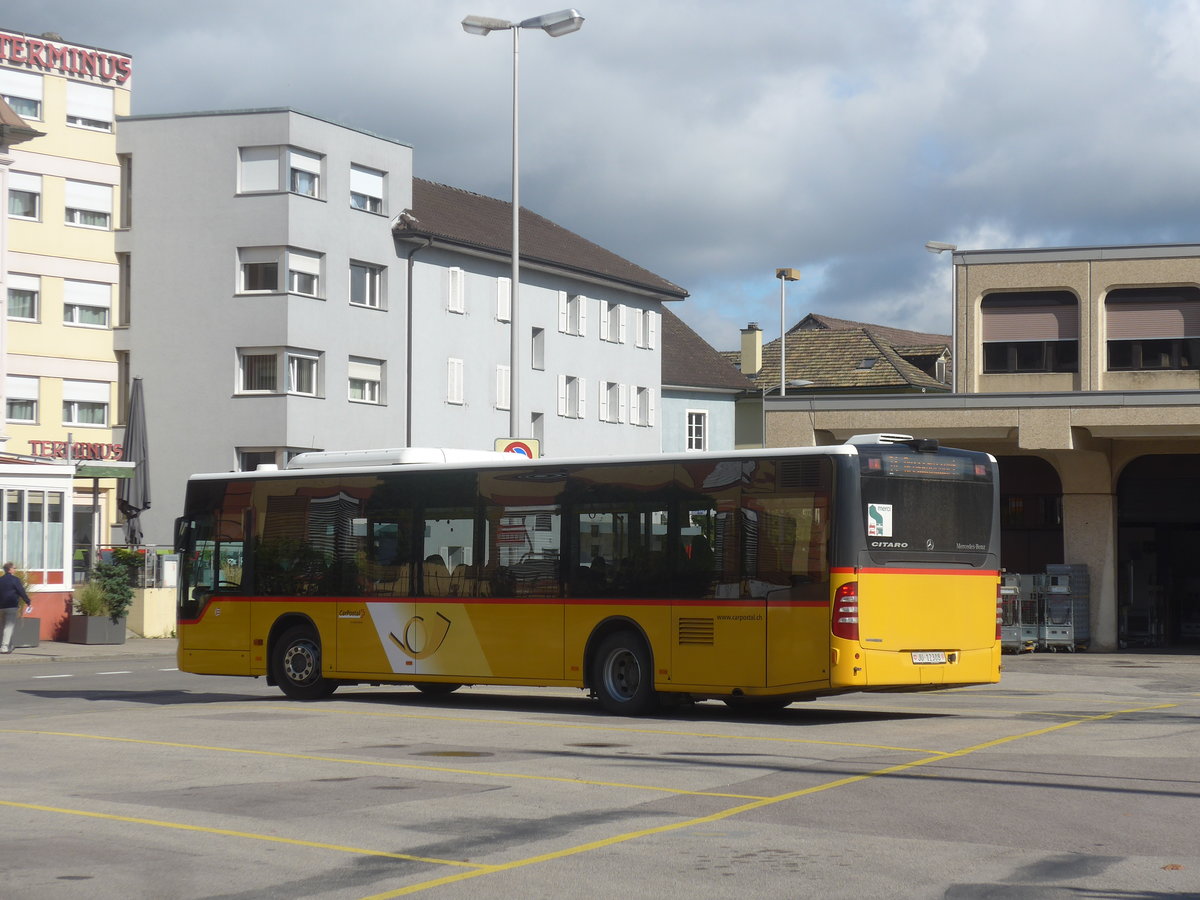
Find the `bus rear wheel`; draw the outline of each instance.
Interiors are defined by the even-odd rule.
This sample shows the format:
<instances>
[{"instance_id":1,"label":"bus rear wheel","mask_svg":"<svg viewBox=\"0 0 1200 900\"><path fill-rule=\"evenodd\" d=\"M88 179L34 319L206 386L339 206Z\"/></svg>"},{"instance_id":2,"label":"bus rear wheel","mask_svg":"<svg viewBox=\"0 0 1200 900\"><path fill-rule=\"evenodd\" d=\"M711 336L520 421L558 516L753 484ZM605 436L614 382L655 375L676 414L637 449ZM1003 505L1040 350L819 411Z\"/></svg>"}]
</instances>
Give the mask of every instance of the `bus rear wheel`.
<instances>
[{"instance_id":1,"label":"bus rear wheel","mask_svg":"<svg viewBox=\"0 0 1200 900\"><path fill-rule=\"evenodd\" d=\"M601 642L594 657L591 679L591 687L600 703L607 711L618 714L635 716L650 713L658 706L658 696L654 689L652 665L649 651L642 637L630 631L622 631L610 635Z\"/></svg>"},{"instance_id":2,"label":"bus rear wheel","mask_svg":"<svg viewBox=\"0 0 1200 900\"><path fill-rule=\"evenodd\" d=\"M337 684L321 676L321 647L319 637L311 627L306 625L298 625L287 629L275 644L272 653L272 673L276 683L287 697L298 700L314 700L326 697L336 691Z\"/></svg>"}]
</instances>

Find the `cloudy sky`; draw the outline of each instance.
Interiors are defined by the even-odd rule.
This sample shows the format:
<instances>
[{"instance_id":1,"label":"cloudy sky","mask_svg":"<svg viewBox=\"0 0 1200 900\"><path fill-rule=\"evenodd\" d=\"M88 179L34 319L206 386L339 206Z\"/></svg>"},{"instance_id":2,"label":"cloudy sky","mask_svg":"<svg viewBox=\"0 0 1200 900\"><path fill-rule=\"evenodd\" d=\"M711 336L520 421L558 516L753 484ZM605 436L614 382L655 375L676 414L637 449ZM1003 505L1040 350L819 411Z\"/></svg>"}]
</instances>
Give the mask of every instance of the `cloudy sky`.
<instances>
[{"instance_id":1,"label":"cloudy sky","mask_svg":"<svg viewBox=\"0 0 1200 900\"><path fill-rule=\"evenodd\" d=\"M561 39L526 30L520 43L522 204L686 288L692 297L672 308L720 350L734 348L745 322L759 320L770 340L779 329L779 266L799 267L804 278L788 288L789 324L809 312L941 333L949 332L949 258L924 251L927 239L956 243L960 249L1200 241L1200 52L1200 3L1189 0L895 0L578 0L584 29ZM510 196L512 40L508 33L468 36L458 24L469 13L518 20L560 8L507 0L212 0L187 4L166 0L4 0L0 26L132 54L135 114L287 106L412 144L417 176L502 198Z\"/></svg>"}]
</instances>

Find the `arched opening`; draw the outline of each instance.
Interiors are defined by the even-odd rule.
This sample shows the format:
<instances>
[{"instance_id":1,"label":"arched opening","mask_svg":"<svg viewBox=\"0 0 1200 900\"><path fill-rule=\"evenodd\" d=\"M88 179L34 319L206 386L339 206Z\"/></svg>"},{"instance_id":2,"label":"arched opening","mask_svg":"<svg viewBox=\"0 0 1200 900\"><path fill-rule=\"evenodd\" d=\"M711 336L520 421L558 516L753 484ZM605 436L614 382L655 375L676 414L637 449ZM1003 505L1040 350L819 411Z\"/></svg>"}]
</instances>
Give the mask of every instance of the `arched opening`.
<instances>
[{"instance_id":1,"label":"arched opening","mask_svg":"<svg viewBox=\"0 0 1200 900\"><path fill-rule=\"evenodd\" d=\"M1125 466L1117 485L1118 639L1124 647L1200 646L1200 511L1200 455L1167 455L1141 456Z\"/></svg>"},{"instance_id":2,"label":"arched opening","mask_svg":"<svg viewBox=\"0 0 1200 900\"><path fill-rule=\"evenodd\" d=\"M1041 458L1032 456L998 457L1000 479L1001 563L1007 572L1032 574L1045 572L1047 564L1063 564L1062 489L1061 481L1053 465Z\"/></svg>"}]
</instances>

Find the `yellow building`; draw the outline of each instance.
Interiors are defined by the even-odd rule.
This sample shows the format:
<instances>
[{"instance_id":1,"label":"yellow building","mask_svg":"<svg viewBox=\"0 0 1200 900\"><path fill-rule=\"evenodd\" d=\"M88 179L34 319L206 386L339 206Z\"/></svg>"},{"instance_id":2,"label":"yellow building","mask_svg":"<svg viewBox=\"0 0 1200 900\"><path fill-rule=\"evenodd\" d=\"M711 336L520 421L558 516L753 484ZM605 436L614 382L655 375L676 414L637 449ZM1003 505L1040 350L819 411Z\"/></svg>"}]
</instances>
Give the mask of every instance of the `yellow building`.
<instances>
[{"instance_id":1,"label":"yellow building","mask_svg":"<svg viewBox=\"0 0 1200 900\"><path fill-rule=\"evenodd\" d=\"M119 276L114 230L120 226L118 200L121 175L114 130L117 117L130 113L131 60L128 55L64 42L56 35L33 36L0 29L0 93L8 107L39 135L2 149L7 212L2 272L7 303L2 327L5 407L4 450L11 458L34 457L23 462L120 459L119 440L114 441L114 426L121 424L124 375L113 347L113 328L120 325ZM23 566L37 585L72 584L72 567L81 572L87 568L86 546L109 543L111 526L117 519L114 480L76 479L69 498L3 485L3 555Z\"/></svg>"}]
</instances>

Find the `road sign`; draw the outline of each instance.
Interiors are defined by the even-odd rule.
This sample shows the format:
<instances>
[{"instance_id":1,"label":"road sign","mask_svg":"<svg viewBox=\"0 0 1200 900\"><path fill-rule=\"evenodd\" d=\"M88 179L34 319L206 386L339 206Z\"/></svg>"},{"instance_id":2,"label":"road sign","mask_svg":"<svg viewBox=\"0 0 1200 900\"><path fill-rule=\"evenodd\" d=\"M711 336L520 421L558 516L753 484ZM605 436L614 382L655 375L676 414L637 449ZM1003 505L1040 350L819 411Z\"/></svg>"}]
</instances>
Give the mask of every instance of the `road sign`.
<instances>
[{"instance_id":1,"label":"road sign","mask_svg":"<svg viewBox=\"0 0 1200 900\"><path fill-rule=\"evenodd\" d=\"M532 459L540 457L540 442L536 439L497 438L495 442L495 451L513 453Z\"/></svg>"}]
</instances>

